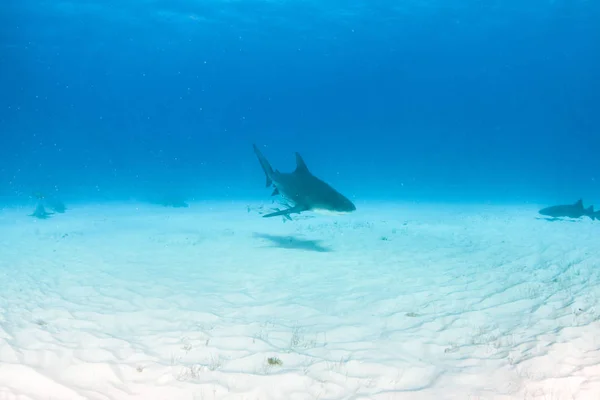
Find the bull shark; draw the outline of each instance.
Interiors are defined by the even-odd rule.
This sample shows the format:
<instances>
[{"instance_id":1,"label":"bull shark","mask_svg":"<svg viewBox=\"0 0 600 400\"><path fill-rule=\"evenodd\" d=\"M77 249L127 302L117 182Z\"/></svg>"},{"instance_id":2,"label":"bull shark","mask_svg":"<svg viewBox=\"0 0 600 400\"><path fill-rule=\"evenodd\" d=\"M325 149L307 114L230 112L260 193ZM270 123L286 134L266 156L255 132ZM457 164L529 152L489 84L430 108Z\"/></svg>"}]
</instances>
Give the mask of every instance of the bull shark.
<instances>
[{"instance_id":1,"label":"bull shark","mask_svg":"<svg viewBox=\"0 0 600 400\"><path fill-rule=\"evenodd\" d=\"M356 210L356 206L347 198L329 185L312 174L300 154L296 152L296 169L290 173L283 173L273 169L268 161L254 143L253 147L264 172L266 176L266 187L275 186L272 196L279 195L292 204L288 208L264 215L262 217L288 216L294 213L299 214L306 211L322 212L333 214L345 214Z\"/></svg>"},{"instance_id":2,"label":"bull shark","mask_svg":"<svg viewBox=\"0 0 600 400\"><path fill-rule=\"evenodd\" d=\"M565 217L572 218L579 218L583 216L587 216L593 220L596 219L600 219L600 211L594 212L593 204L587 208L584 208L582 199L580 199L573 204L561 205L557 205L544 208L539 210L539 214L555 218Z\"/></svg>"},{"instance_id":3,"label":"bull shark","mask_svg":"<svg viewBox=\"0 0 600 400\"><path fill-rule=\"evenodd\" d=\"M46 211L42 203L38 203L38 204L36 208L33 213L28 215L39 219L47 219L54 214L50 212L50 213Z\"/></svg>"}]
</instances>

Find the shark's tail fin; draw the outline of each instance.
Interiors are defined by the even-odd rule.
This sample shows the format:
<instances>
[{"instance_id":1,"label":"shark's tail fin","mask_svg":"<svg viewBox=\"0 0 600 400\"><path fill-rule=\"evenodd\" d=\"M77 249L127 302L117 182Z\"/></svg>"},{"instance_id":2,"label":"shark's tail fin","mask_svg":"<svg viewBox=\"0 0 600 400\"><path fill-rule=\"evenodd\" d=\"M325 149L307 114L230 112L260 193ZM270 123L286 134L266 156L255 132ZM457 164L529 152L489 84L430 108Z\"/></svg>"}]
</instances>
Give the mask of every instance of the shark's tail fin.
<instances>
[{"instance_id":1,"label":"shark's tail fin","mask_svg":"<svg viewBox=\"0 0 600 400\"><path fill-rule=\"evenodd\" d=\"M263 155L255 144L253 144L254 151L257 156L260 163L266 176L266 187L268 187L272 185L272 176L274 172L271 166L267 160Z\"/></svg>"},{"instance_id":2,"label":"shark's tail fin","mask_svg":"<svg viewBox=\"0 0 600 400\"><path fill-rule=\"evenodd\" d=\"M591 205L586 209L585 210L585 215L592 219L593 220L599 217L598 213L596 212L594 212L594 207L595 206Z\"/></svg>"}]
</instances>

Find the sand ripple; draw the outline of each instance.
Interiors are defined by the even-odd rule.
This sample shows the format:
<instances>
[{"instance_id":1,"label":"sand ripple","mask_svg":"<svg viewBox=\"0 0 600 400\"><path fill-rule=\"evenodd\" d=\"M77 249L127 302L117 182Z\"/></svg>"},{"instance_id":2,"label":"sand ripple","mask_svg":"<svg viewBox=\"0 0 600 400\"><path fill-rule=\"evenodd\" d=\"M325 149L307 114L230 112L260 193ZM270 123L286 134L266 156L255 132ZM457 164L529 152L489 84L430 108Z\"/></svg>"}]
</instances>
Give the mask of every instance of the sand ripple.
<instances>
[{"instance_id":1,"label":"sand ripple","mask_svg":"<svg viewBox=\"0 0 600 400\"><path fill-rule=\"evenodd\" d=\"M552 222L535 219L535 209L503 208L471 208L388 205L362 207L361 212L349 217L304 219L285 223L278 219L263 220L240 205L219 206L198 204L170 215L160 208L124 206L76 208L57 218L39 222L23 216L22 210L5 211L0 218L0 399L181 399L600 399L600 222Z\"/></svg>"}]
</instances>

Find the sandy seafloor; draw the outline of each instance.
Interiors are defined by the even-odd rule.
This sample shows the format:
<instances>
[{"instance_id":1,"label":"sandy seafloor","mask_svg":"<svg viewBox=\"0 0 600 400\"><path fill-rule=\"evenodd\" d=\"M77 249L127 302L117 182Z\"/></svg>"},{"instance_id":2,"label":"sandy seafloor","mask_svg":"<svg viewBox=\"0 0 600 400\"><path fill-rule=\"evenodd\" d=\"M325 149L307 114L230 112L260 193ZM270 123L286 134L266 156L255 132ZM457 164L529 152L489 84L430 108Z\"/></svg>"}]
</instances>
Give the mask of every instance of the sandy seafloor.
<instances>
[{"instance_id":1,"label":"sandy seafloor","mask_svg":"<svg viewBox=\"0 0 600 400\"><path fill-rule=\"evenodd\" d=\"M423 204L360 204L357 213L340 217L319 216L283 223L281 218L264 219L244 203L193 203L185 210L142 204L73 205L67 212L42 221L27 216L31 208L8 208L0 211L0 400L140 399L145 400L256 399L600 399L600 221L549 221L537 218L537 206L491 206ZM269 365L268 358L277 358L281 365Z\"/></svg>"}]
</instances>

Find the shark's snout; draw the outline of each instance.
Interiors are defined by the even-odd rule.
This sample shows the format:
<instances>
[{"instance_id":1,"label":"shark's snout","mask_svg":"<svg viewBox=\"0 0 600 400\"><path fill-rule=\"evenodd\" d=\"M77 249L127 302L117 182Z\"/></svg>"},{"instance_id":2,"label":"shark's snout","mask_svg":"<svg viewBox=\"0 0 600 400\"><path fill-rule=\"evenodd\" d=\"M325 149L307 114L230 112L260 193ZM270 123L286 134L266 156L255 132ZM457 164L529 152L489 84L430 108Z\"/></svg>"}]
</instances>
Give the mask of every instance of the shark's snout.
<instances>
[{"instance_id":1,"label":"shark's snout","mask_svg":"<svg viewBox=\"0 0 600 400\"><path fill-rule=\"evenodd\" d=\"M347 213L352 212L356 210L356 207L354 203L348 199L344 197L342 197L339 201L335 208L335 211L342 213Z\"/></svg>"},{"instance_id":2,"label":"shark's snout","mask_svg":"<svg viewBox=\"0 0 600 400\"><path fill-rule=\"evenodd\" d=\"M345 207L345 211L347 212L351 212L356 210L356 207L349 199Z\"/></svg>"}]
</instances>

